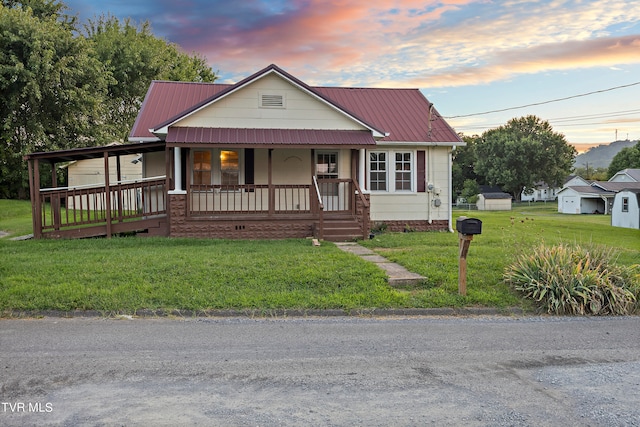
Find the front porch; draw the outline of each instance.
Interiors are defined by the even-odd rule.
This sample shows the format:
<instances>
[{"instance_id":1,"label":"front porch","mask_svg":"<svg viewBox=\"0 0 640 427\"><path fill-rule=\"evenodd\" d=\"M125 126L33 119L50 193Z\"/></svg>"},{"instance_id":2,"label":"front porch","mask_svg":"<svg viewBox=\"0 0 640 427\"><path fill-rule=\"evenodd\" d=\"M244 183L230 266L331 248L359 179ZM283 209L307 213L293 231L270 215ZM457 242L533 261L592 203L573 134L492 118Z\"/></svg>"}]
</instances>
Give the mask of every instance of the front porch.
<instances>
[{"instance_id":1,"label":"front porch","mask_svg":"<svg viewBox=\"0 0 640 427\"><path fill-rule=\"evenodd\" d=\"M29 165L34 238L81 238L112 235L129 232L145 235L181 237L248 239L270 239L314 237L329 240L340 241L369 237L369 196L362 191L356 178L320 178L310 173L308 183L275 184L273 177L272 148L268 152L269 161L266 167L266 183L221 184L194 182L192 159L193 152L188 148L166 147L165 143L155 142L72 150L49 153L37 153L27 156ZM104 184L57 187L55 170L58 163L89 158L104 158ZM120 174L120 155L133 152L154 156L163 162L163 174L136 180L123 180ZM52 171L51 187L41 188L40 164L50 162ZM355 176L358 151L352 150L350 173ZM109 172L114 160L117 165L115 177ZM316 158L315 150L306 150L312 158Z\"/></svg>"}]
</instances>

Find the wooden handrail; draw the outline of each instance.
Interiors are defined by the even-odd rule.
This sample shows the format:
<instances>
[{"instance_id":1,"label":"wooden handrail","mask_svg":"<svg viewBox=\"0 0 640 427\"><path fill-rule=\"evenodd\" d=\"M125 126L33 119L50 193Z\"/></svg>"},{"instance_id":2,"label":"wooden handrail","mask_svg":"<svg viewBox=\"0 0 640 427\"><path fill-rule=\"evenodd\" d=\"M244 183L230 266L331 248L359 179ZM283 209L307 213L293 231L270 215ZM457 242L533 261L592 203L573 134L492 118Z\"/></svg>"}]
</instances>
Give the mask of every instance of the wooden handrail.
<instances>
[{"instance_id":1,"label":"wooden handrail","mask_svg":"<svg viewBox=\"0 0 640 427\"><path fill-rule=\"evenodd\" d=\"M318 200L319 212L319 223L318 238L323 240L324 236L324 227L323 220L324 206L319 188L316 175L312 176L314 186Z\"/></svg>"},{"instance_id":2,"label":"wooden handrail","mask_svg":"<svg viewBox=\"0 0 640 427\"><path fill-rule=\"evenodd\" d=\"M354 186L355 186L355 190L358 195L358 196L363 204L364 207L368 208L371 206L370 205L369 201L367 201L363 194L363 192L359 186L357 180L353 180Z\"/></svg>"}]
</instances>

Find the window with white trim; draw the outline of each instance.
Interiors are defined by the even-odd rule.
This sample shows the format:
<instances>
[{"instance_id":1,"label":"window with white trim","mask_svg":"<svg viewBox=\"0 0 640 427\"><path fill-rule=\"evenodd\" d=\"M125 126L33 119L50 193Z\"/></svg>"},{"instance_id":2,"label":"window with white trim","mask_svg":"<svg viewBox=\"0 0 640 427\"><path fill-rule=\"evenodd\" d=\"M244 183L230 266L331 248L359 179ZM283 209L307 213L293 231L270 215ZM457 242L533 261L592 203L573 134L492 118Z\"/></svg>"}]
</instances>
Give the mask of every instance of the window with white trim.
<instances>
[{"instance_id":1,"label":"window with white trim","mask_svg":"<svg viewBox=\"0 0 640 427\"><path fill-rule=\"evenodd\" d=\"M412 152L395 152L395 187L396 191L412 191Z\"/></svg>"},{"instance_id":2,"label":"window with white trim","mask_svg":"<svg viewBox=\"0 0 640 427\"><path fill-rule=\"evenodd\" d=\"M369 174L370 180L369 185L369 189L373 191L387 191L388 188L387 183L387 152L370 152L369 161Z\"/></svg>"},{"instance_id":3,"label":"window with white trim","mask_svg":"<svg viewBox=\"0 0 640 427\"><path fill-rule=\"evenodd\" d=\"M622 197L622 212L629 212L629 198L627 197Z\"/></svg>"},{"instance_id":4,"label":"window with white trim","mask_svg":"<svg viewBox=\"0 0 640 427\"><path fill-rule=\"evenodd\" d=\"M373 151L369 152L368 167L368 189L372 191L403 192L410 192L415 191L414 182L415 178L414 173L415 168L414 163L414 152L410 151L400 151L390 150L388 151Z\"/></svg>"}]
</instances>

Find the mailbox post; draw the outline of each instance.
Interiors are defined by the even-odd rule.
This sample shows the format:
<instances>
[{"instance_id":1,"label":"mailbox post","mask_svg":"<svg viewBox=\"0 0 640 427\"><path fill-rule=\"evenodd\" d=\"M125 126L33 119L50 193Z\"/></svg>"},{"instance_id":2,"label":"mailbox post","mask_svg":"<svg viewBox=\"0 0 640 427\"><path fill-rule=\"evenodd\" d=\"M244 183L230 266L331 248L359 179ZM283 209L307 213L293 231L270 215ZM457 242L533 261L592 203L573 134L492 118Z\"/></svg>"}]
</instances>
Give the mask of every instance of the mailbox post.
<instances>
[{"instance_id":1,"label":"mailbox post","mask_svg":"<svg viewBox=\"0 0 640 427\"><path fill-rule=\"evenodd\" d=\"M482 224L481 220L474 218L469 218L462 216L456 220L456 226L459 236L459 265L458 284L459 294L465 296L466 294L466 275L467 266L466 259L469 247L474 235L481 234Z\"/></svg>"}]
</instances>

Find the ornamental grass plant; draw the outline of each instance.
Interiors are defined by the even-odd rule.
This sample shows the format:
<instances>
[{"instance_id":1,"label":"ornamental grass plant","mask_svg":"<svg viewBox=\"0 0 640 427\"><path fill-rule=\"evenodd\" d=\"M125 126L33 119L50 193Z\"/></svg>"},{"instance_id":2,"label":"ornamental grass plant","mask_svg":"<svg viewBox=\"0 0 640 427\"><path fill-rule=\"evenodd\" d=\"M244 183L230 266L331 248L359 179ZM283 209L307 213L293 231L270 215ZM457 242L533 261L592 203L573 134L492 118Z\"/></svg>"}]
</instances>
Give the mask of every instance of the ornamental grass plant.
<instances>
[{"instance_id":1,"label":"ornamental grass plant","mask_svg":"<svg viewBox=\"0 0 640 427\"><path fill-rule=\"evenodd\" d=\"M625 315L638 311L638 300L640 288L639 277L637 268L615 264L616 252L611 248L593 245L585 246L574 244L561 244L550 246L542 244L538 246L530 253L520 255L516 261L505 269L504 280L529 299L533 300L540 310L552 314L587 315Z\"/></svg>"}]
</instances>

